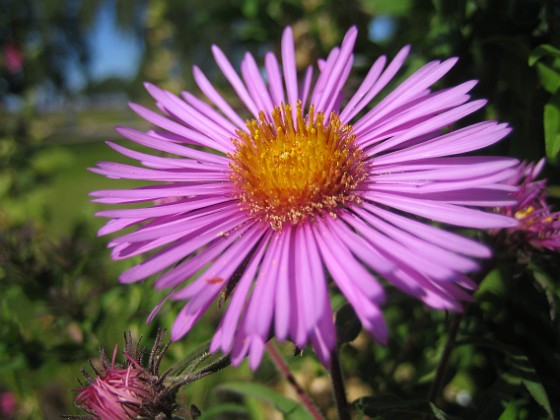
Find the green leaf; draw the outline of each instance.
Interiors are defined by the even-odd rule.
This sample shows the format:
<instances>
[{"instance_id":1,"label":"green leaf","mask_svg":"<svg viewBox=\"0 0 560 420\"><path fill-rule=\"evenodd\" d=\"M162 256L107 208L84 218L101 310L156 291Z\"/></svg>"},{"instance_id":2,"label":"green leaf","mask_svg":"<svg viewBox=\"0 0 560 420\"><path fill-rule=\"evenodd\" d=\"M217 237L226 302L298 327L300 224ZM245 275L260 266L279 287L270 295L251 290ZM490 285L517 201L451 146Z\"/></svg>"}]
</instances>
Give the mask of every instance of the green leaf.
<instances>
[{"instance_id":1,"label":"green leaf","mask_svg":"<svg viewBox=\"0 0 560 420\"><path fill-rule=\"evenodd\" d=\"M243 13L247 18L255 18L258 14L259 5L259 1L257 0L246 0L242 3L242 7Z\"/></svg>"},{"instance_id":2,"label":"green leaf","mask_svg":"<svg viewBox=\"0 0 560 420\"><path fill-rule=\"evenodd\" d=\"M10 172L6 171L2 173L0 173L0 196L4 199L13 183L13 176Z\"/></svg>"},{"instance_id":3,"label":"green leaf","mask_svg":"<svg viewBox=\"0 0 560 420\"><path fill-rule=\"evenodd\" d=\"M209 420L219 418L238 418L236 417L245 418L247 415L247 409L237 404L229 403L222 404L203 410L201 415L196 419L201 420Z\"/></svg>"},{"instance_id":4,"label":"green leaf","mask_svg":"<svg viewBox=\"0 0 560 420\"><path fill-rule=\"evenodd\" d=\"M432 411L433 416L438 420L454 420L459 418L457 417L451 416L447 414L433 403L431 401L429 404Z\"/></svg>"},{"instance_id":5,"label":"green leaf","mask_svg":"<svg viewBox=\"0 0 560 420\"><path fill-rule=\"evenodd\" d=\"M510 355L511 357L516 374L520 377L523 384L529 393L533 398L548 414L549 418L553 418L553 413L548 396L544 388L537 375L533 366L527 357L519 351Z\"/></svg>"},{"instance_id":6,"label":"green leaf","mask_svg":"<svg viewBox=\"0 0 560 420\"><path fill-rule=\"evenodd\" d=\"M522 408L522 402L516 400L512 400L505 406L504 410L498 419L499 420L507 420L523 418L520 412Z\"/></svg>"},{"instance_id":7,"label":"green leaf","mask_svg":"<svg viewBox=\"0 0 560 420\"><path fill-rule=\"evenodd\" d=\"M539 62L536 66L539 81L544 89L549 93L554 94L560 87L560 72L557 70L549 66Z\"/></svg>"},{"instance_id":8,"label":"green leaf","mask_svg":"<svg viewBox=\"0 0 560 420\"><path fill-rule=\"evenodd\" d=\"M490 316L493 317L499 316L503 310L503 300L507 290L507 283L504 279L500 270L493 270L486 276L475 293L475 297L479 303L481 309Z\"/></svg>"},{"instance_id":9,"label":"green leaf","mask_svg":"<svg viewBox=\"0 0 560 420\"><path fill-rule=\"evenodd\" d=\"M405 15L410 12L412 4L412 0L403 0L399 1L389 0L364 0L364 6L372 11L374 15L385 14L395 16L401 16Z\"/></svg>"},{"instance_id":10,"label":"green leaf","mask_svg":"<svg viewBox=\"0 0 560 420\"><path fill-rule=\"evenodd\" d=\"M312 420L313 418L304 406L299 403L276 392L262 385L254 383L226 383L216 388L220 392L225 391L237 394L245 397L254 398L266 403L270 404L283 414L286 419L300 420Z\"/></svg>"},{"instance_id":11,"label":"green leaf","mask_svg":"<svg viewBox=\"0 0 560 420\"><path fill-rule=\"evenodd\" d=\"M68 167L74 162L74 155L67 149L60 147L50 147L39 152L32 158L30 163L34 170L44 175L52 174L53 173L61 168Z\"/></svg>"},{"instance_id":12,"label":"green leaf","mask_svg":"<svg viewBox=\"0 0 560 420\"><path fill-rule=\"evenodd\" d=\"M558 90L544 108L544 115L543 119L544 125L545 142L547 158L552 162L556 162L558 154L560 151L560 90Z\"/></svg>"},{"instance_id":13,"label":"green leaf","mask_svg":"<svg viewBox=\"0 0 560 420\"><path fill-rule=\"evenodd\" d=\"M23 370L27 369L27 362L25 357L23 354L19 354L14 358L7 362L0 364L0 373L2 376L6 375L11 372L21 369Z\"/></svg>"},{"instance_id":14,"label":"green leaf","mask_svg":"<svg viewBox=\"0 0 560 420\"><path fill-rule=\"evenodd\" d=\"M550 418L553 418L553 413L549 398L529 358L518 348L491 339L481 338L480 339L466 340L456 343L459 345L468 343L491 348L503 353L507 360L507 364L512 368L508 371L503 373L495 386L500 392L494 392L495 398L501 400L505 400L504 395L512 394L520 382L525 387L531 396L547 413ZM487 401L484 406L490 405Z\"/></svg>"},{"instance_id":15,"label":"green leaf","mask_svg":"<svg viewBox=\"0 0 560 420\"><path fill-rule=\"evenodd\" d=\"M531 52L528 61L529 66L533 66L543 57L547 57L547 56L555 58L560 58L560 50L552 46L553 45L544 44L539 46Z\"/></svg>"},{"instance_id":16,"label":"green leaf","mask_svg":"<svg viewBox=\"0 0 560 420\"><path fill-rule=\"evenodd\" d=\"M472 418L478 420L483 420L497 418L503 411L503 401L511 401L519 386L512 385L501 376L500 376L475 402L474 407L464 413L465 418Z\"/></svg>"}]
</instances>

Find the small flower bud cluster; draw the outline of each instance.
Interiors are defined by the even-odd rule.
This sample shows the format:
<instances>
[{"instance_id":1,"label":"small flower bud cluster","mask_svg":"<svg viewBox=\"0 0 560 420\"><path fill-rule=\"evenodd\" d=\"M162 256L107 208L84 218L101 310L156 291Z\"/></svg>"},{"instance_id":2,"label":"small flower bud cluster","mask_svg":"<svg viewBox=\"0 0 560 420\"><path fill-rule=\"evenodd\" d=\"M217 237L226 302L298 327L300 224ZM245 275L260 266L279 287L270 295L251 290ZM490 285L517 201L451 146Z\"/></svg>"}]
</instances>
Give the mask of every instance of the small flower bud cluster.
<instances>
[{"instance_id":1,"label":"small flower bud cluster","mask_svg":"<svg viewBox=\"0 0 560 420\"><path fill-rule=\"evenodd\" d=\"M162 345L164 331L159 331L146 368L142 365L145 348L140 348L140 340L133 342L130 333L125 334L124 349L125 361L123 365L116 363L117 349L116 345L111 361L109 361L104 350L100 351L102 367L99 371L91 364L96 376L91 375L83 369L83 373L88 383L78 390L79 394L76 399L76 404L95 418L118 420L141 418L170 418L176 409L175 396L178 386L167 386L163 383L168 373L159 374L160 363L170 344Z\"/></svg>"}]
</instances>

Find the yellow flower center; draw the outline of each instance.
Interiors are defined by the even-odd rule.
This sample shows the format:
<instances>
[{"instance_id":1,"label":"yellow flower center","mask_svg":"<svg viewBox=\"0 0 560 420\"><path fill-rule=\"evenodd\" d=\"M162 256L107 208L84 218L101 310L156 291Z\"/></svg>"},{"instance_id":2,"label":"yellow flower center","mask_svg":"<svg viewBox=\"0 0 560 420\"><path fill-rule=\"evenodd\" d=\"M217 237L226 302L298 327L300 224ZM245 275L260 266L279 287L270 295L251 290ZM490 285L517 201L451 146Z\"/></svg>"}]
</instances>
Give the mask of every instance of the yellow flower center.
<instances>
[{"instance_id":1,"label":"yellow flower center","mask_svg":"<svg viewBox=\"0 0 560 420\"><path fill-rule=\"evenodd\" d=\"M528 207L523 209L518 210L514 215L515 219L519 220L520 221L528 216L532 213L534 212L534 208L531 206Z\"/></svg>"},{"instance_id":2,"label":"yellow flower center","mask_svg":"<svg viewBox=\"0 0 560 420\"><path fill-rule=\"evenodd\" d=\"M323 113L315 113L313 105L304 119L301 102L297 102L294 121L291 105L275 106L270 119L261 111L258 120L247 121L248 132L237 131L238 138L232 140L236 149L231 158L232 179L236 191L235 196L252 217L270 224L273 229L280 230L285 223L298 224L326 214L336 218L338 210L350 202L360 202L356 189L367 175L364 153L355 143L355 135L351 126L342 124L337 114L332 112L327 121Z\"/></svg>"}]
</instances>

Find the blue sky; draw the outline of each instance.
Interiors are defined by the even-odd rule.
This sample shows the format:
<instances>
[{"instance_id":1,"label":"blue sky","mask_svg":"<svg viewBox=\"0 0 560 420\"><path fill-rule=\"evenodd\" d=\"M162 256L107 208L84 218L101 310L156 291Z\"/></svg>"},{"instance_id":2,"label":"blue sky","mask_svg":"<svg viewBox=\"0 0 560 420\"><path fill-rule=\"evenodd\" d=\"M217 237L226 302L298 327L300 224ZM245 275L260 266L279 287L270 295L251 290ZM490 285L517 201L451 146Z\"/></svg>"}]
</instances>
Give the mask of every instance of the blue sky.
<instances>
[{"instance_id":1,"label":"blue sky","mask_svg":"<svg viewBox=\"0 0 560 420\"><path fill-rule=\"evenodd\" d=\"M90 69L93 80L101 80L108 77L115 76L124 78L133 77L136 73L143 49L142 43L131 35L120 31L116 23L115 12L112 2L105 2L104 6L100 9L88 37L88 41L90 45L91 59ZM390 16L381 15L370 22L369 37L374 42L383 42L395 34L395 22ZM77 67L73 66L70 71L71 87L78 90L85 84L85 78Z\"/></svg>"},{"instance_id":2,"label":"blue sky","mask_svg":"<svg viewBox=\"0 0 560 420\"><path fill-rule=\"evenodd\" d=\"M125 78L134 76L137 70L143 47L139 41L131 35L121 32L116 24L114 9L109 1L99 11L91 31L88 36L88 41L90 45L91 59L90 71L94 80L101 80L107 77L116 76ZM85 82L85 78L80 72L78 68L72 68L70 75L72 88L79 89Z\"/></svg>"},{"instance_id":3,"label":"blue sky","mask_svg":"<svg viewBox=\"0 0 560 420\"><path fill-rule=\"evenodd\" d=\"M132 36L121 32L116 25L114 10L111 6L101 7L89 39L92 50L92 65L91 70L95 79L101 79L110 76L120 76L125 77L135 75L142 50L142 45Z\"/></svg>"}]
</instances>

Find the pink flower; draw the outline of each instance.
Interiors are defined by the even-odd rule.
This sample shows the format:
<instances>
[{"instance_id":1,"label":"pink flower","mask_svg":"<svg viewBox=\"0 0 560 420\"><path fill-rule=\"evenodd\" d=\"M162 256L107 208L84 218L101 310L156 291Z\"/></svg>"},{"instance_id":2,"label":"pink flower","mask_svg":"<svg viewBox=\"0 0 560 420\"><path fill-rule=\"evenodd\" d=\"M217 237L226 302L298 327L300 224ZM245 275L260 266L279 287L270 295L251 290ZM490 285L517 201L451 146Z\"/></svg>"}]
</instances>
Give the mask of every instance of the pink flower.
<instances>
[{"instance_id":1,"label":"pink flower","mask_svg":"<svg viewBox=\"0 0 560 420\"><path fill-rule=\"evenodd\" d=\"M110 242L114 260L149 253L149 258L122 274L119 280L128 284L158 274L155 289L170 289L168 297L185 303L174 324L171 336L175 341L187 333L214 301L229 302L210 348L232 354L232 362L238 365L248 353L251 368L257 368L271 332L280 340L291 339L300 349L310 342L319 358L328 365L335 340L328 278L352 304L365 329L381 342L386 342L388 333L380 308L386 296L376 274L434 308L458 311L475 285L465 274L479 269L476 259L490 257L490 249L473 240L432 225L429 221L461 227L483 229L513 227L516 220L483 209L514 204L509 194L515 188L507 184L517 162L513 159L459 155L496 143L511 131L507 124L486 121L452 131L452 124L483 107L485 100L472 100L468 94L475 84L473 80L452 88L434 91L430 88L454 66L456 58L426 64L369 109L370 104L393 79L405 61L410 48L405 46L389 64L384 56L377 59L356 92L345 100L343 89L352 68L356 28L349 29L341 45L318 63L318 77L310 67L299 84L297 77L292 31L287 27L282 38L281 65L272 53L267 53L262 69L248 52L242 60L240 77L219 47L212 47L216 62L244 105L247 123L217 91L198 67L194 67L194 78L207 101L183 91L180 97L147 83L146 88L155 100L160 114L134 103L131 109L159 128L146 132L121 127L116 130L129 140L167 155L157 156L109 143L118 152L139 162L141 166L102 162L92 171L114 178L155 181L160 184L131 189L92 192L96 202L108 204L129 204L129 208L100 211L97 215L111 219L98 233L102 235L133 228ZM173 197L181 198L176 202L156 202Z\"/></svg>"},{"instance_id":2,"label":"pink flower","mask_svg":"<svg viewBox=\"0 0 560 420\"><path fill-rule=\"evenodd\" d=\"M0 415L4 418L12 418L15 414L17 406L17 400L15 396L12 392L6 391L2 391L0 394Z\"/></svg>"},{"instance_id":3,"label":"pink flower","mask_svg":"<svg viewBox=\"0 0 560 420\"><path fill-rule=\"evenodd\" d=\"M86 371L82 371L90 384L78 390L79 394L76 398L76 404L89 413L101 419L122 420L140 418L154 418L161 413L170 416L176 408L174 397L177 386L167 387L162 383L166 375L159 376L159 364L168 347L160 347L164 332L160 332L151 354L148 369L142 366L143 349L139 349L139 342L135 344L129 334L125 336L125 349L124 353L126 360L124 366L115 363L117 352L116 346L110 363L107 359L103 350L101 356L103 366L100 372L94 368L96 376L92 378Z\"/></svg>"},{"instance_id":4,"label":"pink flower","mask_svg":"<svg viewBox=\"0 0 560 420\"><path fill-rule=\"evenodd\" d=\"M532 247L540 250L545 249L556 252L560 251L560 212L552 212L547 202L546 180L535 181L545 164L545 159L541 159L538 163L521 163L517 166L515 174L509 180L511 184L520 187L514 195L516 204L497 210L503 214L513 217L520 222L517 226L495 232L498 236L498 240L508 247L515 249L525 249Z\"/></svg>"},{"instance_id":5,"label":"pink flower","mask_svg":"<svg viewBox=\"0 0 560 420\"><path fill-rule=\"evenodd\" d=\"M4 45L3 49L5 65L9 73L17 73L22 70L24 62L24 58L22 50L20 46L13 42L9 42Z\"/></svg>"},{"instance_id":6,"label":"pink flower","mask_svg":"<svg viewBox=\"0 0 560 420\"><path fill-rule=\"evenodd\" d=\"M81 406L88 412L96 415L103 419L128 419L136 417L144 399L149 398L149 395L142 377L144 373L143 369L139 369L133 364L129 364L127 368L122 369L115 367L114 362L110 367L103 369L99 376L97 376L93 382L82 390L76 400L77 404Z\"/></svg>"}]
</instances>

